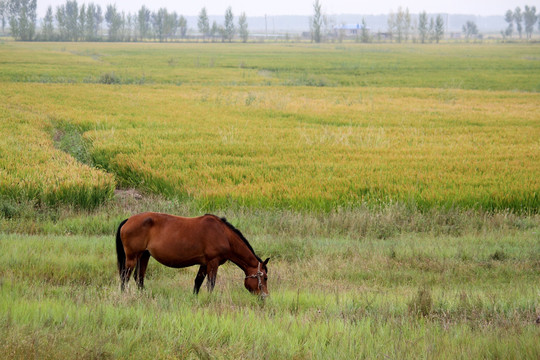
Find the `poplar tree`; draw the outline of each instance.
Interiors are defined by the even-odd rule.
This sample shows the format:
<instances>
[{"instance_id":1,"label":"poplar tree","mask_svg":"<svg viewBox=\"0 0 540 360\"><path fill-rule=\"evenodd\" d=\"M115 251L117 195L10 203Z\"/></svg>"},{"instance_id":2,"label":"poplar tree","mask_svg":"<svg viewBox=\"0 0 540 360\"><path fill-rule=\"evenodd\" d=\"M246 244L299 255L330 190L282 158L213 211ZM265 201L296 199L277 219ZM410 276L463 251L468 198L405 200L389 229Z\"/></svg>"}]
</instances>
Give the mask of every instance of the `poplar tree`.
<instances>
[{"instance_id":1,"label":"poplar tree","mask_svg":"<svg viewBox=\"0 0 540 360\"><path fill-rule=\"evenodd\" d=\"M523 30L522 26L522 22L523 18L521 10L519 6L514 10L514 12L513 16L517 31L520 39L521 37L522 39L522 30Z\"/></svg>"},{"instance_id":2,"label":"poplar tree","mask_svg":"<svg viewBox=\"0 0 540 360\"><path fill-rule=\"evenodd\" d=\"M138 34L140 38L140 40L142 40L148 37L150 28L150 18L151 14L150 10L143 5L139 11L138 10L137 22Z\"/></svg>"},{"instance_id":3,"label":"poplar tree","mask_svg":"<svg viewBox=\"0 0 540 360\"><path fill-rule=\"evenodd\" d=\"M435 31L434 36L435 34L435 39L436 43L440 43L438 42L443 38L444 34L444 21L441 15L438 15L435 22Z\"/></svg>"},{"instance_id":4,"label":"poplar tree","mask_svg":"<svg viewBox=\"0 0 540 360\"><path fill-rule=\"evenodd\" d=\"M425 43L425 42L428 38L428 19L427 14L424 10L423 12L419 14L418 30L420 38L421 43Z\"/></svg>"},{"instance_id":5,"label":"poplar tree","mask_svg":"<svg viewBox=\"0 0 540 360\"><path fill-rule=\"evenodd\" d=\"M314 15L310 19L310 23L311 37L313 42L318 43L322 42L322 35L321 31L323 22L323 18L321 9L321 5L319 0L315 0L313 4Z\"/></svg>"},{"instance_id":6,"label":"poplar tree","mask_svg":"<svg viewBox=\"0 0 540 360\"><path fill-rule=\"evenodd\" d=\"M240 15L238 25L239 30L239 34L242 40L242 42L246 43L248 39L249 35L247 19L245 12L244 12Z\"/></svg>"},{"instance_id":7,"label":"poplar tree","mask_svg":"<svg viewBox=\"0 0 540 360\"><path fill-rule=\"evenodd\" d=\"M0 20L1 24L2 34L6 33L5 32L6 19L8 18L7 9L8 11L7 4L7 0L0 0Z\"/></svg>"},{"instance_id":8,"label":"poplar tree","mask_svg":"<svg viewBox=\"0 0 540 360\"><path fill-rule=\"evenodd\" d=\"M535 6L530 7L526 5L524 9L524 14L523 14L525 25L525 30L527 39L530 39L532 35L533 29L534 31L534 26L538 18L536 14L536 10Z\"/></svg>"},{"instance_id":9,"label":"poplar tree","mask_svg":"<svg viewBox=\"0 0 540 360\"><path fill-rule=\"evenodd\" d=\"M198 22L198 26L199 32L203 35L203 39L204 39L210 35L210 25L206 9L204 6L199 13Z\"/></svg>"},{"instance_id":10,"label":"poplar tree","mask_svg":"<svg viewBox=\"0 0 540 360\"><path fill-rule=\"evenodd\" d=\"M509 37L511 37L513 32L513 26L514 18L512 10L508 10L505 15L505 20L508 24L507 28L505 31L505 35Z\"/></svg>"},{"instance_id":11,"label":"poplar tree","mask_svg":"<svg viewBox=\"0 0 540 360\"><path fill-rule=\"evenodd\" d=\"M54 37L54 19L53 15L52 6L49 5L46 12L45 16L43 20L42 31L43 40L48 41L52 41Z\"/></svg>"},{"instance_id":12,"label":"poplar tree","mask_svg":"<svg viewBox=\"0 0 540 360\"><path fill-rule=\"evenodd\" d=\"M178 30L179 28L181 38L185 38L187 35L187 31L188 29L187 24L187 20L184 16L180 15L178 19Z\"/></svg>"},{"instance_id":13,"label":"poplar tree","mask_svg":"<svg viewBox=\"0 0 540 360\"><path fill-rule=\"evenodd\" d=\"M224 38L230 42L231 42L235 34L236 30L234 23L234 16L232 12L232 8L229 6L226 11L225 15L224 32Z\"/></svg>"}]
</instances>

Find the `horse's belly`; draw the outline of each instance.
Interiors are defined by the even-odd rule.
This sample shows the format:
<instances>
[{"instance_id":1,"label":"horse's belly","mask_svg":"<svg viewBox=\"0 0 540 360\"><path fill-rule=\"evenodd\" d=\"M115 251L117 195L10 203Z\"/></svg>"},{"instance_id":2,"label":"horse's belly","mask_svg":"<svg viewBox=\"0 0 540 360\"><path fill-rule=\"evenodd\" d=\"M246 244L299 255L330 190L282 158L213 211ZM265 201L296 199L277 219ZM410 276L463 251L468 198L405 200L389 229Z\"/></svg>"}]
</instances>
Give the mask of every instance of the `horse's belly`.
<instances>
[{"instance_id":1,"label":"horse's belly","mask_svg":"<svg viewBox=\"0 0 540 360\"><path fill-rule=\"evenodd\" d=\"M148 250L152 256L160 263L169 267L180 268L206 263L203 251L196 246L192 247L185 247L180 245L174 246L167 246L167 247L156 245L158 246L149 246Z\"/></svg>"}]
</instances>

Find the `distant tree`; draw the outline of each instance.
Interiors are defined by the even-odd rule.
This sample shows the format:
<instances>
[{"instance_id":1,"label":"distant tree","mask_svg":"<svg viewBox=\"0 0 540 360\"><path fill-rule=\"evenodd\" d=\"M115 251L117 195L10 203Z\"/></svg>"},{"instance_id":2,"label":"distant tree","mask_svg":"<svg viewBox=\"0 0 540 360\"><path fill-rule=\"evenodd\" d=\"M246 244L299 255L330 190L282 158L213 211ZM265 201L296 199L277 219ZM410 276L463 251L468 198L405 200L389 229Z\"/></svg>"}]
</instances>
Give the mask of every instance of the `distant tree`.
<instances>
[{"instance_id":1,"label":"distant tree","mask_svg":"<svg viewBox=\"0 0 540 360\"><path fill-rule=\"evenodd\" d=\"M165 31L166 23L168 15L168 12L166 8L160 8L157 13L152 13L152 26L155 34L160 42L163 42L165 39Z\"/></svg>"},{"instance_id":2,"label":"distant tree","mask_svg":"<svg viewBox=\"0 0 540 360\"><path fill-rule=\"evenodd\" d=\"M6 22L8 18L8 10L7 1L9 0L0 0L0 23L2 31L2 34L5 34L5 28Z\"/></svg>"},{"instance_id":3,"label":"distant tree","mask_svg":"<svg viewBox=\"0 0 540 360\"><path fill-rule=\"evenodd\" d=\"M517 31L520 39L522 38L522 26L523 16L520 8L518 5L514 11L513 16Z\"/></svg>"},{"instance_id":4,"label":"distant tree","mask_svg":"<svg viewBox=\"0 0 540 360\"><path fill-rule=\"evenodd\" d=\"M233 9L229 6L226 10L225 15L225 21L224 25L225 35L225 39L231 42L235 34L236 30L234 23L234 16L232 10Z\"/></svg>"},{"instance_id":5,"label":"distant tree","mask_svg":"<svg viewBox=\"0 0 540 360\"><path fill-rule=\"evenodd\" d=\"M86 25L86 4L83 3L80 8L79 14L78 17L78 30L77 28L78 38L84 39L84 33Z\"/></svg>"},{"instance_id":6,"label":"distant tree","mask_svg":"<svg viewBox=\"0 0 540 360\"><path fill-rule=\"evenodd\" d=\"M513 14L512 10L507 10L506 14L505 15L505 20L508 24L506 31L505 29L505 34L507 37L511 37L513 32L514 15Z\"/></svg>"},{"instance_id":7,"label":"distant tree","mask_svg":"<svg viewBox=\"0 0 540 360\"><path fill-rule=\"evenodd\" d=\"M433 18L431 17L430 16L429 26L428 30L430 42L432 42L435 38L435 22Z\"/></svg>"},{"instance_id":8,"label":"distant tree","mask_svg":"<svg viewBox=\"0 0 540 360\"><path fill-rule=\"evenodd\" d=\"M65 23L67 40L73 41L77 41L79 37L79 15L78 4L76 0L67 0L65 4Z\"/></svg>"},{"instance_id":9,"label":"distant tree","mask_svg":"<svg viewBox=\"0 0 540 360\"><path fill-rule=\"evenodd\" d=\"M443 38L444 34L444 21L441 15L438 15L435 21L435 30L434 34L436 43L440 43L438 42Z\"/></svg>"},{"instance_id":10,"label":"distant tree","mask_svg":"<svg viewBox=\"0 0 540 360\"><path fill-rule=\"evenodd\" d=\"M211 39L212 37L212 41L215 41L215 37L219 34L219 27L215 20L214 22L213 20L210 30L210 34L209 32Z\"/></svg>"},{"instance_id":11,"label":"distant tree","mask_svg":"<svg viewBox=\"0 0 540 360\"><path fill-rule=\"evenodd\" d=\"M225 42L227 38L227 34L224 26L223 25L219 25L217 28L217 35L218 33L221 39L221 42Z\"/></svg>"},{"instance_id":12,"label":"distant tree","mask_svg":"<svg viewBox=\"0 0 540 360\"><path fill-rule=\"evenodd\" d=\"M36 15L37 1L35 0L11 0L7 2L10 28L12 36L17 40L28 41L33 40L35 33L37 13Z\"/></svg>"},{"instance_id":13,"label":"distant tree","mask_svg":"<svg viewBox=\"0 0 540 360\"><path fill-rule=\"evenodd\" d=\"M525 9L523 15L525 26L525 30L527 39L530 39L532 35L533 29L534 31L534 26L538 18L536 14L536 10L535 6L530 7L526 5L524 9Z\"/></svg>"},{"instance_id":14,"label":"distant tree","mask_svg":"<svg viewBox=\"0 0 540 360\"><path fill-rule=\"evenodd\" d=\"M41 28L43 40L48 41L52 41L54 38L54 18L52 8L53 7L49 5L46 12L42 25L42 30Z\"/></svg>"},{"instance_id":15,"label":"distant tree","mask_svg":"<svg viewBox=\"0 0 540 360\"><path fill-rule=\"evenodd\" d=\"M167 14L164 31L166 40L170 38L175 37L178 30L179 24L179 18L177 13L176 12L172 12L172 13Z\"/></svg>"},{"instance_id":16,"label":"distant tree","mask_svg":"<svg viewBox=\"0 0 540 360\"><path fill-rule=\"evenodd\" d=\"M100 4L96 4L95 7L94 17L95 21L95 28L94 33L95 39L98 39L101 33L101 27L104 20L104 18Z\"/></svg>"},{"instance_id":17,"label":"distant tree","mask_svg":"<svg viewBox=\"0 0 540 360\"><path fill-rule=\"evenodd\" d=\"M321 31L323 23L323 17L321 7L319 0L315 0L313 4L313 8L314 12L313 16L310 19L310 26L311 38L313 42L318 43L322 42L322 33Z\"/></svg>"},{"instance_id":18,"label":"distant tree","mask_svg":"<svg viewBox=\"0 0 540 360\"><path fill-rule=\"evenodd\" d=\"M369 31L364 17L362 20L361 34L361 38L360 39L362 43L368 43L370 40Z\"/></svg>"},{"instance_id":19,"label":"distant tree","mask_svg":"<svg viewBox=\"0 0 540 360\"><path fill-rule=\"evenodd\" d=\"M56 7L55 18L57 23L59 35L59 39L63 41L67 40L67 29L66 24L65 5L63 4Z\"/></svg>"},{"instance_id":20,"label":"distant tree","mask_svg":"<svg viewBox=\"0 0 540 360\"><path fill-rule=\"evenodd\" d=\"M465 25L463 25L462 30L467 40L478 35L478 29L476 23L473 21L467 21Z\"/></svg>"},{"instance_id":21,"label":"distant tree","mask_svg":"<svg viewBox=\"0 0 540 360\"><path fill-rule=\"evenodd\" d=\"M86 10L86 19L84 27L83 35L86 41L94 41L98 39L98 29L101 22L101 8L93 3L88 3ZM99 9L99 16L98 13L98 7Z\"/></svg>"},{"instance_id":22,"label":"distant tree","mask_svg":"<svg viewBox=\"0 0 540 360\"><path fill-rule=\"evenodd\" d=\"M125 18L124 39L126 41L131 41L135 39L136 39L136 17L133 13L128 13Z\"/></svg>"},{"instance_id":23,"label":"distant tree","mask_svg":"<svg viewBox=\"0 0 540 360\"><path fill-rule=\"evenodd\" d=\"M392 39L396 31L396 17L393 12L394 11L390 11L390 12L387 19L387 33L388 33L390 38Z\"/></svg>"},{"instance_id":24,"label":"distant tree","mask_svg":"<svg viewBox=\"0 0 540 360\"><path fill-rule=\"evenodd\" d=\"M399 44L403 41L404 33L404 14L403 10L400 5L395 16L395 22L394 27L396 36L396 40Z\"/></svg>"},{"instance_id":25,"label":"distant tree","mask_svg":"<svg viewBox=\"0 0 540 360\"><path fill-rule=\"evenodd\" d=\"M149 36L150 24L151 14L150 10L143 5L139 11L138 10L137 19L137 27L139 38L142 40L148 37Z\"/></svg>"},{"instance_id":26,"label":"distant tree","mask_svg":"<svg viewBox=\"0 0 540 360\"><path fill-rule=\"evenodd\" d=\"M404 16L404 33L405 41L408 41L410 35L411 29L411 17L408 8L406 8Z\"/></svg>"},{"instance_id":27,"label":"distant tree","mask_svg":"<svg viewBox=\"0 0 540 360\"><path fill-rule=\"evenodd\" d=\"M198 26L199 32L203 35L203 39L210 35L210 26L208 17L207 12L205 7L203 7L200 12L199 14L198 21Z\"/></svg>"},{"instance_id":28,"label":"distant tree","mask_svg":"<svg viewBox=\"0 0 540 360\"><path fill-rule=\"evenodd\" d=\"M119 14L121 19L120 23L118 41L128 41L129 37L129 29L127 25L127 17L124 11L123 11Z\"/></svg>"},{"instance_id":29,"label":"distant tree","mask_svg":"<svg viewBox=\"0 0 540 360\"><path fill-rule=\"evenodd\" d=\"M187 20L184 16L180 15L178 19L178 29L180 32L181 39L182 38L186 38L187 34L188 27L187 24Z\"/></svg>"},{"instance_id":30,"label":"distant tree","mask_svg":"<svg viewBox=\"0 0 540 360\"><path fill-rule=\"evenodd\" d=\"M411 22L410 16L408 8L404 11L401 6L400 6L393 20L393 28L395 32L397 42L400 43L407 40L409 35L410 30Z\"/></svg>"},{"instance_id":31,"label":"distant tree","mask_svg":"<svg viewBox=\"0 0 540 360\"><path fill-rule=\"evenodd\" d=\"M120 13L119 14L116 8L116 5L108 5L104 17L108 27L108 41L120 41L120 33L122 25L122 17Z\"/></svg>"},{"instance_id":32,"label":"distant tree","mask_svg":"<svg viewBox=\"0 0 540 360\"><path fill-rule=\"evenodd\" d=\"M427 14L424 10L423 12L419 14L418 29L418 31L421 43L425 43L428 38L428 19Z\"/></svg>"},{"instance_id":33,"label":"distant tree","mask_svg":"<svg viewBox=\"0 0 540 360\"><path fill-rule=\"evenodd\" d=\"M238 23L238 27L239 35L242 40L242 42L246 43L248 39L249 35L247 19L245 12L243 12L239 17Z\"/></svg>"}]
</instances>

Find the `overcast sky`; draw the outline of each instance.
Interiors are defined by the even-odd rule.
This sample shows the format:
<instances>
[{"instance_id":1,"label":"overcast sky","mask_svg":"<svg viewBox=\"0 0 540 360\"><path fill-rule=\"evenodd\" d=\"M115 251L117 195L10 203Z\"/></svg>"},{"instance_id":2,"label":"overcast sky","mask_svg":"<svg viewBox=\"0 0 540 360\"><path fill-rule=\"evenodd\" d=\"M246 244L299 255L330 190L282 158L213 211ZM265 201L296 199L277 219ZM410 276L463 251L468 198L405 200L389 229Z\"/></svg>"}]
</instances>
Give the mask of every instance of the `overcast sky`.
<instances>
[{"instance_id":1,"label":"overcast sky","mask_svg":"<svg viewBox=\"0 0 540 360\"><path fill-rule=\"evenodd\" d=\"M512 0L453 0L449 1L429 0L377 0L373 1L345 0L320 0L323 12L329 15L346 14L387 14L391 11L396 11L399 7L408 8L411 13L417 13L424 10L429 13L439 13L485 15L502 15L509 9L515 9L518 5L523 9L524 5L535 6L540 10L540 1ZM153 11L163 7L182 15L198 15L202 7L206 7L208 15L223 15L228 6L232 7L233 12L236 16L243 12L248 16L281 15L311 15L313 11L314 0L205 0L201 1L183 0L78 0L79 5L92 2L101 5L104 11L107 4L116 4L118 10L135 13L143 4ZM47 8L50 4L54 9L59 5L65 3L65 0L38 0L38 17L43 17Z\"/></svg>"}]
</instances>

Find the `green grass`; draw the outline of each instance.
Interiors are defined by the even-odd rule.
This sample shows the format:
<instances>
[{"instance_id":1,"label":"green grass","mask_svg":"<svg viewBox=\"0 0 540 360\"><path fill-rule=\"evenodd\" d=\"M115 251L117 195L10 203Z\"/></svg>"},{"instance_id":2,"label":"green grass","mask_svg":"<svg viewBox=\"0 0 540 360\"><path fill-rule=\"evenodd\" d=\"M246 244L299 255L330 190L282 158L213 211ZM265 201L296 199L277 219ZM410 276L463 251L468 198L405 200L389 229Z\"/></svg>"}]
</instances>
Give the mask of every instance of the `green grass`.
<instances>
[{"instance_id":1,"label":"green grass","mask_svg":"<svg viewBox=\"0 0 540 360\"><path fill-rule=\"evenodd\" d=\"M184 44L34 43L22 43L4 42L0 47L0 51L9 55L0 59L1 66L0 81L9 82L79 83L103 83L105 77L124 84L225 85L344 86L399 87L456 88L462 89L540 91L540 67L537 60L538 44L532 44L384 44L349 44L337 46L333 44L232 44L198 43Z\"/></svg>"},{"instance_id":2,"label":"green grass","mask_svg":"<svg viewBox=\"0 0 540 360\"><path fill-rule=\"evenodd\" d=\"M513 232L494 232L478 236L399 236L384 240L369 238L360 241L344 238L301 238L277 239L272 236L249 236L258 254L272 256L269 286L271 297L263 304L243 289L241 271L232 264L221 267L215 292L210 295L203 291L197 298L190 293L196 269L173 270L150 261L146 290L140 294L133 286L127 293L120 293L116 270L113 237L0 235L0 276L0 333L3 339L2 352L12 358L171 358L175 357L192 358L372 358L376 357L423 358L483 358L533 359L539 357L538 328L534 323L540 304L538 300L539 241L537 227L534 231ZM297 248L306 248L304 254L298 257ZM504 258L494 256L498 251Z\"/></svg>"}]
</instances>

